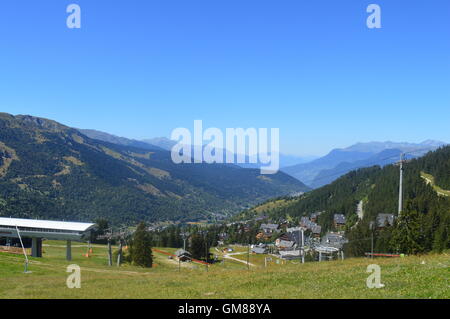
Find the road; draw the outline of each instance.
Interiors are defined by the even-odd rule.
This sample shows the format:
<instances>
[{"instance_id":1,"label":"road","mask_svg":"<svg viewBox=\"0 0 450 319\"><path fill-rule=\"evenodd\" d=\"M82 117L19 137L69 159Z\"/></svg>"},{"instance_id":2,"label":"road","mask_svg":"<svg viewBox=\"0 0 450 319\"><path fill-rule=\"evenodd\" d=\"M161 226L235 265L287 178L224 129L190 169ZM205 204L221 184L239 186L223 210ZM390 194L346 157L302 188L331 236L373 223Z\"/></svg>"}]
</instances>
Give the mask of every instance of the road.
<instances>
[{"instance_id":1,"label":"road","mask_svg":"<svg viewBox=\"0 0 450 319\"><path fill-rule=\"evenodd\" d=\"M247 265L247 261L232 257L231 255L239 255L246 254L246 252L237 252L235 253L228 253L222 254L223 258L233 260L244 264ZM249 262L248 265L253 266L251 267L255 267L257 266ZM221 252L216 248L215 247L216 251Z\"/></svg>"}]
</instances>

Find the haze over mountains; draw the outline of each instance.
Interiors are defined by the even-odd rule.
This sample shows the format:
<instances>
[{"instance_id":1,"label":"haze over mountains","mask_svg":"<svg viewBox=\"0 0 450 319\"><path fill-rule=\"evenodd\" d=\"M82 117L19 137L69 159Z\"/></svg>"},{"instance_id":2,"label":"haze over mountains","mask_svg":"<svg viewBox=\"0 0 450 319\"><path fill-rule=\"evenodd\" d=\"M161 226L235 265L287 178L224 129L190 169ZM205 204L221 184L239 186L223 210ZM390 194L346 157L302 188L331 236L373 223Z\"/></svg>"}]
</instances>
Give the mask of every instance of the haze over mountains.
<instances>
[{"instance_id":1,"label":"haze over mountains","mask_svg":"<svg viewBox=\"0 0 450 319\"><path fill-rule=\"evenodd\" d=\"M189 221L214 218L238 212L245 208L273 197L303 192L310 189L296 179L281 172L271 175L261 175L257 169L244 169L234 165L212 164L174 164L171 159L170 152L144 142L120 139L118 144L90 138L79 131L51 120L31 116L0 113L0 216L11 216L29 218L45 218L59 220L92 221L100 217L106 218L115 224L134 224L140 220L153 221Z\"/></svg>"},{"instance_id":2,"label":"haze over mountains","mask_svg":"<svg viewBox=\"0 0 450 319\"><path fill-rule=\"evenodd\" d=\"M95 130L89 129L77 129L82 133L91 138L122 145L133 146L148 148L158 147L158 148L170 151L176 142L165 137L160 137L142 140L142 141L130 139ZM315 156L307 156L303 157L279 153L280 163L280 167L285 167L308 162L318 157ZM235 165L245 168L260 168L261 165L257 163L237 163L235 156ZM248 157L246 157L246 162L249 162ZM224 158L226 155L226 151L224 150ZM147 145L141 145L143 144L149 144Z\"/></svg>"},{"instance_id":3,"label":"haze over mountains","mask_svg":"<svg viewBox=\"0 0 450 319\"><path fill-rule=\"evenodd\" d=\"M349 147L341 149L335 149L326 155L310 162L282 168L282 171L300 180L312 188L317 188L330 183L350 171L359 168L377 165L384 166L395 162L399 160L400 154L405 153L407 158L414 158L419 157L448 143L440 141L427 140L421 143L413 143L380 142L358 143Z\"/></svg>"}]
</instances>

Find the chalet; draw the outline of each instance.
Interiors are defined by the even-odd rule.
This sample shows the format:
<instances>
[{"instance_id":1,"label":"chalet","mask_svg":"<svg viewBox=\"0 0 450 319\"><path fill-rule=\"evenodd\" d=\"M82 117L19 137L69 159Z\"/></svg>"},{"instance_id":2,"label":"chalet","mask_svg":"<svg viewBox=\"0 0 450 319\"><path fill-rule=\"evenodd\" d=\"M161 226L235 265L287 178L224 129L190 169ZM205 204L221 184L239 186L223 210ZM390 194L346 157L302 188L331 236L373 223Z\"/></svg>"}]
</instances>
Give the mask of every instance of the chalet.
<instances>
[{"instance_id":1,"label":"chalet","mask_svg":"<svg viewBox=\"0 0 450 319\"><path fill-rule=\"evenodd\" d=\"M251 252L255 254L263 254L267 253L267 246L263 244L258 244L260 245L254 246L252 247Z\"/></svg>"},{"instance_id":2,"label":"chalet","mask_svg":"<svg viewBox=\"0 0 450 319\"><path fill-rule=\"evenodd\" d=\"M301 227L289 227L291 228L287 228L286 231L289 233L297 231L301 231Z\"/></svg>"},{"instance_id":3,"label":"chalet","mask_svg":"<svg viewBox=\"0 0 450 319\"><path fill-rule=\"evenodd\" d=\"M190 261L192 258L191 254L187 251L183 249L178 249L175 253L176 257L181 261Z\"/></svg>"},{"instance_id":4,"label":"chalet","mask_svg":"<svg viewBox=\"0 0 450 319\"><path fill-rule=\"evenodd\" d=\"M281 234L278 238L278 239L288 241L290 241L290 237L288 233L285 233Z\"/></svg>"},{"instance_id":5,"label":"chalet","mask_svg":"<svg viewBox=\"0 0 450 319\"><path fill-rule=\"evenodd\" d=\"M378 214L376 221L377 227L379 229L381 229L385 227L386 226L393 226L395 218L396 217L392 214Z\"/></svg>"},{"instance_id":6,"label":"chalet","mask_svg":"<svg viewBox=\"0 0 450 319\"><path fill-rule=\"evenodd\" d=\"M343 245L348 242L348 241L341 233L329 232L322 238L322 242L320 243L324 246L331 247L342 249Z\"/></svg>"},{"instance_id":7,"label":"chalet","mask_svg":"<svg viewBox=\"0 0 450 319\"><path fill-rule=\"evenodd\" d=\"M256 238L258 240L264 240L269 239L265 236L266 234L262 231L261 231L257 233Z\"/></svg>"},{"instance_id":8,"label":"chalet","mask_svg":"<svg viewBox=\"0 0 450 319\"><path fill-rule=\"evenodd\" d=\"M273 232L260 231L256 236L256 239L261 240L270 240L274 234Z\"/></svg>"},{"instance_id":9,"label":"chalet","mask_svg":"<svg viewBox=\"0 0 450 319\"><path fill-rule=\"evenodd\" d=\"M294 228L289 228L287 229L286 240L292 241L295 242L296 245L299 246L303 245L305 243L302 243L302 237L304 241L304 235L302 236L302 231L300 227L292 227Z\"/></svg>"},{"instance_id":10,"label":"chalet","mask_svg":"<svg viewBox=\"0 0 450 319\"><path fill-rule=\"evenodd\" d=\"M317 225L316 223L311 221L308 217L302 217L300 224L303 228L305 228L309 230L311 230Z\"/></svg>"},{"instance_id":11,"label":"chalet","mask_svg":"<svg viewBox=\"0 0 450 319\"><path fill-rule=\"evenodd\" d=\"M321 226L317 225L316 225L312 227L311 231L314 237L320 237L321 231Z\"/></svg>"},{"instance_id":12,"label":"chalet","mask_svg":"<svg viewBox=\"0 0 450 319\"><path fill-rule=\"evenodd\" d=\"M300 224L303 227L308 229L311 227L309 227L311 224L311 220L310 222L309 218L304 216L305 217L301 217Z\"/></svg>"},{"instance_id":13,"label":"chalet","mask_svg":"<svg viewBox=\"0 0 450 319\"><path fill-rule=\"evenodd\" d=\"M316 223L311 221L308 217L302 217L300 223L301 227L311 231L314 237L320 237L321 230L321 226L317 225Z\"/></svg>"},{"instance_id":14,"label":"chalet","mask_svg":"<svg viewBox=\"0 0 450 319\"><path fill-rule=\"evenodd\" d=\"M282 234L281 236L276 239L275 244L278 248L284 248L292 246L301 246L302 236L301 232L299 231L295 231L297 232L291 232ZM282 243L282 247L279 247L280 243ZM293 245L289 244L286 243L293 243Z\"/></svg>"},{"instance_id":15,"label":"chalet","mask_svg":"<svg viewBox=\"0 0 450 319\"><path fill-rule=\"evenodd\" d=\"M261 224L260 229L264 231L265 233L269 233L271 234L278 231L279 229L279 225L277 224Z\"/></svg>"},{"instance_id":16,"label":"chalet","mask_svg":"<svg viewBox=\"0 0 450 319\"><path fill-rule=\"evenodd\" d=\"M280 238L278 238L275 242L276 247L279 249L290 249L294 248L296 242L288 240L284 240Z\"/></svg>"},{"instance_id":17,"label":"chalet","mask_svg":"<svg viewBox=\"0 0 450 319\"><path fill-rule=\"evenodd\" d=\"M273 234L278 232L279 230L279 225L277 224L261 224L260 229L261 230L259 234L258 234L256 238L259 239L266 239L264 240L270 239L273 235Z\"/></svg>"},{"instance_id":18,"label":"chalet","mask_svg":"<svg viewBox=\"0 0 450 319\"><path fill-rule=\"evenodd\" d=\"M333 223L335 228L339 228L340 227L345 226L346 220L345 216L342 214L334 214L334 219Z\"/></svg>"}]
</instances>

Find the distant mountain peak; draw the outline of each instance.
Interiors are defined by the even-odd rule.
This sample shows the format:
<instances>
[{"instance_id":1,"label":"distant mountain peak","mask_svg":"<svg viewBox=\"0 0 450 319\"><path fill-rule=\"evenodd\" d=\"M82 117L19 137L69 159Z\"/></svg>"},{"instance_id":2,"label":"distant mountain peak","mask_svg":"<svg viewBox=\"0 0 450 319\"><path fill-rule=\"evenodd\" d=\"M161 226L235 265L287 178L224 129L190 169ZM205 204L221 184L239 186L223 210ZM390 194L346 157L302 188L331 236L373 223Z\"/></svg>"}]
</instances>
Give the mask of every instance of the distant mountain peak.
<instances>
[{"instance_id":1,"label":"distant mountain peak","mask_svg":"<svg viewBox=\"0 0 450 319\"><path fill-rule=\"evenodd\" d=\"M421 143L399 142L385 141L359 142L346 148L337 148L332 150L325 156L305 164L301 164L282 168L281 170L287 173L305 183L305 184L314 188L319 187L333 181L348 171L354 169L376 165L384 166L398 160L397 155L403 153L407 153L409 158L419 157L446 144L444 142L432 140L427 140Z\"/></svg>"},{"instance_id":2,"label":"distant mountain peak","mask_svg":"<svg viewBox=\"0 0 450 319\"><path fill-rule=\"evenodd\" d=\"M135 140L117 136L112 134L107 133L93 129L76 129L80 132L90 138L110 143L120 145L136 147L145 149L150 150L163 150L164 148L148 143L144 141Z\"/></svg>"},{"instance_id":3,"label":"distant mountain peak","mask_svg":"<svg viewBox=\"0 0 450 319\"><path fill-rule=\"evenodd\" d=\"M159 147L166 150L171 150L172 148L177 142L173 140L169 139L165 137L155 137L157 138L145 139L141 141L147 143L148 143Z\"/></svg>"},{"instance_id":4,"label":"distant mountain peak","mask_svg":"<svg viewBox=\"0 0 450 319\"><path fill-rule=\"evenodd\" d=\"M427 140L426 140L420 143L420 144L425 145L426 145L439 147L444 146L449 144L441 141L429 139Z\"/></svg>"},{"instance_id":5,"label":"distant mountain peak","mask_svg":"<svg viewBox=\"0 0 450 319\"><path fill-rule=\"evenodd\" d=\"M447 144L440 141L431 140L427 140L421 143L401 142L386 141L382 142L377 141L367 142L360 142L343 149L341 151L363 152L374 153L378 153L386 149L398 149L404 151L410 151L414 149L422 149L430 147L439 147Z\"/></svg>"},{"instance_id":6,"label":"distant mountain peak","mask_svg":"<svg viewBox=\"0 0 450 319\"><path fill-rule=\"evenodd\" d=\"M29 115L13 115L6 113L0 113L0 119L8 121L10 123L14 123L14 126L18 124L24 127L29 127L57 132L60 131L65 131L70 129L69 127L59 123L53 120L48 119Z\"/></svg>"}]
</instances>

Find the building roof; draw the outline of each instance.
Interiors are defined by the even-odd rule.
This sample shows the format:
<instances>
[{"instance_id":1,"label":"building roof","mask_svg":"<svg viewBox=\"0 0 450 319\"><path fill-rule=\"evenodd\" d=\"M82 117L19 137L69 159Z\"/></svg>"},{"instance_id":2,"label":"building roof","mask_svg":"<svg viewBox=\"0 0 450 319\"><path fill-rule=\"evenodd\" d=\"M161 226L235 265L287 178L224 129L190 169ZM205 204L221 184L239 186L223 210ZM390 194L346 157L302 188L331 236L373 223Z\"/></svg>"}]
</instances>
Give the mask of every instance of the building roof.
<instances>
[{"instance_id":1,"label":"building roof","mask_svg":"<svg viewBox=\"0 0 450 319\"><path fill-rule=\"evenodd\" d=\"M261 228L260 226L261 229L266 229L277 230L279 226L278 224L261 224Z\"/></svg>"},{"instance_id":2,"label":"building roof","mask_svg":"<svg viewBox=\"0 0 450 319\"><path fill-rule=\"evenodd\" d=\"M280 240L275 244L279 247L293 247L295 244L296 243L292 241Z\"/></svg>"},{"instance_id":3,"label":"building roof","mask_svg":"<svg viewBox=\"0 0 450 319\"><path fill-rule=\"evenodd\" d=\"M14 226L21 227L47 229L55 230L72 231L83 232L94 226L96 224L90 223L71 222L40 220L30 219L8 218L0 217L0 227L3 226L16 227Z\"/></svg>"},{"instance_id":4,"label":"building roof","mask_svg":"<svg viewBox=\"0 0 450 319\"><path fill-rule=\"evenodd\" d=\"M177 257L186 256L190 256L191 254L187 251L183 249L178 249L175 253L175 254Z\"/></svg>"},{"instance_id":5,"label":"building roof","mask_svg":"<svg viewBox=\"0 0 450 319\"><path fill-rule=\"evenodd\" d=\"M323 237L322 242L323 245L337 248L342 248L344 244L348 242L348 240L341 234L330 232Z\"/></svg>"},{"instance_id":6,"label":"building roof","mask_svg":"<svg viewBox=\"0 0 450 319\"><path fill-rule=\"evenodd\" d=\"M320 235L321 231L321 225L320 227L317 223L313 222L306 217L302 217L301 220L301 225L307 229L311 230L312 232L317 234L318 232Z\"/></svg>"},{"instance_id":7,"label":"building roof","mask_svg":"<svg viewBox=\"0 0 450 319\"><path fill-rule=\"evenodd\" d=\"M334 214L334 222L340 224L345 224L346 220L345 216L342 214Z\"/></svg>"},{"instance_id":8,"label":"building roof","mask_svg":"<svg viewBox=\"0 0 450 319\"><path fill-rule=\"evenodd\" d=\"M289 233L295 232L297 231L301 231L301 227L290 227L292 228L288 228L285 230Z\"/></svg>"},{"instance_id":9,"label":"building roof","mask_svg":"<svg viewBox=\"0 0 450 319\"><path fill-rule=\"evenodd\" d=\"M317 225L313 226L311 230L312 232L312 233L316 234L320 234L321 232L321 227L322 226Z\"/></svg>"},{"instance_id":10,"label":"building roof","mask_svg":"<svg viewBox=\"0 0 450 319\"><path fill-rule=\"evenodd\" d=\"M300 230L296 230L292 232L288 232L286 235L286 238L281 238L280 236L280 239L291 241L292 241L299 245L302 245L302 235Z\"/></svg>"},{"instance_id":11,"label":"building roof","mask_svg":"<svg viewBox=\"0 0 450 319\"><path fill-rule=\"evenodd\" d=\"M253 253L262 254L264 254L266 252L266 248L264 247L253 247L252 250Z\"/></svg>"},{"instance_id":12,"label":"building roof","mask_svg":"<svg viewBox=\"0 0 450 319\"><path fill-rule=\"evenodd\" d=\"M377 219L376 219L378 227L383 227L386 225L386 221L387 222L389 226L390 225L392 226L394 222L395 216L392 214L378 214Z\"/></svg>"},{"instance_id":13,"label":"building roof","mask_svg":"<svg viewBox=\"0 0 450 319\"><path fill-rule=\"evenodd\" d=\"M310 216L312 218L316 218L322 214L323 213L319 211L319 212L312 213Z\"/></svg>"}]
</instances>

